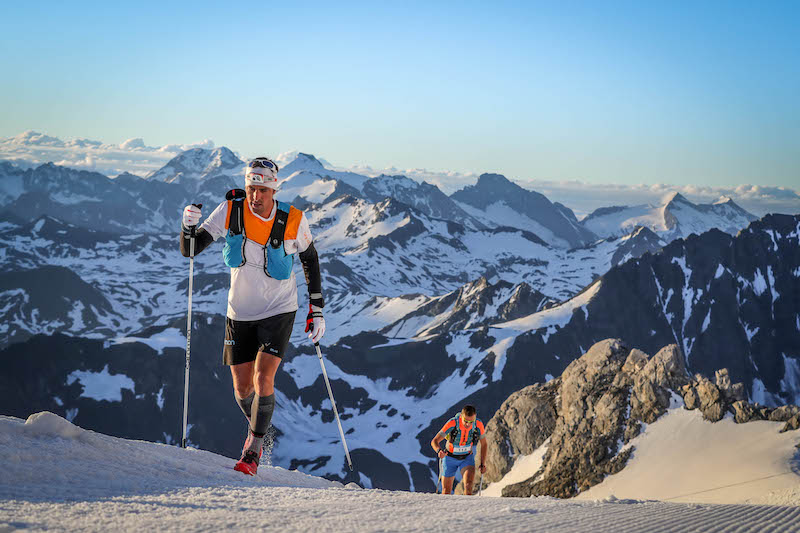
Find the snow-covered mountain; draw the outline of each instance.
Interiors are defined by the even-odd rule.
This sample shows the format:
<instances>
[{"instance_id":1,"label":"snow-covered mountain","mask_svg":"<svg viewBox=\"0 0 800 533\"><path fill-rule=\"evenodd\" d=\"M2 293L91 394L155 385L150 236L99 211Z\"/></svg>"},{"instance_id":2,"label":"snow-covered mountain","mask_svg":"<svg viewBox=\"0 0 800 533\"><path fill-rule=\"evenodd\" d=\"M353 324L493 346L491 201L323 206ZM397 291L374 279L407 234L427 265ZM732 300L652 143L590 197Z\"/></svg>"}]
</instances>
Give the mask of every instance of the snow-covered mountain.
<instances>
[{"instance_id":1,"label":"snow-covered mountain","mask_svg":"<svg viewBox=\"0 0 800 533\"><path fill-rule=\"evenodd\" d=\"M191 192L195 193L210 189L228 189L242 187L245 165L232 151L225 147L220 147L213 150L198 148L192 149L181 153L168 162L164 167L146 176L148 180L182 184Z\"/></svg>"},{"instance_id":2,"label":"snow-covered mountain","mask_svg":"<svg viewBox=\"0 0 800 533\"><path fill-rule=\"evenodd\" d=\"M378 202L386 198L392 198L409 205L431 217L453 221L473 229L485 228L486 226L469 215L437 187L426 182L419 183L404 176L394 176L382 175L366 181L363 186L363 194L369 201Z\"/></svg>"},{"instance_id":3,"label":"snow-covered mountain","mask_svg":"<svg viewBox=\"0 0 800 533\"><path fill-rule=\"evenodd\" d=\"M678 193L672 193L661 206L648 205L607 207L596 210L582 220L580 224L600 236L606 237L628 234L637 226L647 227L668 240L687 237L691 234L700 234L713 228L735 235L738 231L757 218L740 207L731 198L721 198L718 202L711 204L694 204Z\"/></svg>"},{"instance_id":4,"label":"snow-covered mountain","mask_svg":"<svg viewBox=\"0 0 800 533\"><path fill-rule=\"evenodd\" d=\"M580 225L572 211L560 204L553 204L544 195L524 189L499 174L482 174L475 185L466 187L452 194L451 198L457 202L468 213L482 222L495 226L506 226L523 229L538 235L554 247L571 248L582 246L594 241L596 237L591 231Z\"/></svg>"},{"instance_id":5,"label":"snow-covered mountain","mask_svg":"<svg viewBox=\"0 0 800 533\"><path fill-rule=\"evenodd\" d=\"M280 169L279 177L284 178L288 178L297 173L308 174L323 178L335 179L359 191L362 189L364 183L368 178L365 176L350 172L337 171L325 168L322 162L312 155L300 152L298 152L296 158Z\"/></svg>"},{"instance_id":6,"label":"snow-covered mountain","mask_svg":"<svg viewBox=\"0 0 800 533\"><path fill-rule=\"evenodd\" d=\"M279 173L284 180L277 197L305 207L321 257L328 329L323 342L330 375L360 477L348 478L319 367L297 317L292 343L277 378L278 404L274 424L278 433L272 455L274 463L341 480L356 480L374 486L433 490L433 465L424 442L460 404L470 398L490 415L512 391L557 374L595 340L615 336L662 345L675 341L685 310L704 314L703 300L691 299L684 277L674 273L657 277L663 291L639 294L629 280L645 275L667 241L644 226L627 235L586 242L570 210L543 197L529 200L553 217L530 226L508 225L466 202L455 203L430 185L413 186L400 177L373 178L329 171L312 155L300 154ZM194 152L146 180L126 173L114 179L51 164L25 170L7 164L0 167L4 199L0 208L0 355L12 362L0 378L0 412L25 417L31 410L52 410L78 423L116 435L175 443L180 431L188 263L176 251L180 210L191 201L204 203L206 215L232 186L242 186L242 171L225 150ZM232 399L229 374L219 365L229 275L219 258L218 243L195 259L190 441L231 456L239 454L244 420ZM758 242L773 236L777 247L737 250L735 256L770 263L758 264L764 281L774 276L782 295L794 290L786 269L797 268L790 232L781 218L764 219L763 226L751 226ZM766 344L738 379L762 383L764 402L800 388L793 385L791 369L797 352L788 344ZM690 368L704 371L703 358L714 357L740 322L721 311L718 322L715 310L705 340L691 340ZM715 260L761 288L744 259L733 260L725 243L742 241L714 231L686 264ZM782 332L795 323L783 319L770 323L766 314L749 314L743 320L749 330ZM765 292L748 297L747 286L741 285L743 308ZM708 279L691 283L694 296ZM637 308L637 322L627 317L629 308ZM618 271L643 265L619 279ZM667 307L645 307L661 298ZM722 353L747 358L734 349Z\"/></svg>"}]
</instances>

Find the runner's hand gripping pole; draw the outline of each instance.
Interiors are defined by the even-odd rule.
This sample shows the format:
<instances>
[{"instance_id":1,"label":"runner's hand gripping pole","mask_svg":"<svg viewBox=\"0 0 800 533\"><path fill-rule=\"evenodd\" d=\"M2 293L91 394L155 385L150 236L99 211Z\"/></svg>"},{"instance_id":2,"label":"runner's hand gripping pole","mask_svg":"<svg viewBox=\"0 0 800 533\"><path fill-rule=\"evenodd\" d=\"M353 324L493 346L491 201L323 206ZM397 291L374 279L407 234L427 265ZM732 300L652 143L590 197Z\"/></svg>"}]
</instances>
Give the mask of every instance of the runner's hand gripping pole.
<instances>
[{"instance_id":1,"label":"runner's hand gripping pole","mask_svg":"<svg viewBox=\"0 0 800 533\"><path fill-rule=\"evenodd\" d=\"M314 343L321 367L324 379L332 406L338 426L338 428L344 449L350 471L353 471L353 467L351 459L342 427L330 384L326 370L324 365L323 358L320 348L319 343Z\"/></svg>"},{"instance_id":2,"label":"runner's hand gripping pole","mask_svg":"<svg viewBox=\"0 0 800 533\"><path fill-rule=\"evenodd\" d=\"M192 303L193 281L193 268L195 251L196 225L196 220L194 225L189 226L190 234L190 256L189 254L190 261L188 287L188 306L187 323L185 369L183 410L181 447L186 449L187 435L188 407L189 377L190 361L190 351L192 320ZM199 211L202 207L202 204L191 204L198 208L197 218L199 222Z\"/></svg>"}]
</instances>

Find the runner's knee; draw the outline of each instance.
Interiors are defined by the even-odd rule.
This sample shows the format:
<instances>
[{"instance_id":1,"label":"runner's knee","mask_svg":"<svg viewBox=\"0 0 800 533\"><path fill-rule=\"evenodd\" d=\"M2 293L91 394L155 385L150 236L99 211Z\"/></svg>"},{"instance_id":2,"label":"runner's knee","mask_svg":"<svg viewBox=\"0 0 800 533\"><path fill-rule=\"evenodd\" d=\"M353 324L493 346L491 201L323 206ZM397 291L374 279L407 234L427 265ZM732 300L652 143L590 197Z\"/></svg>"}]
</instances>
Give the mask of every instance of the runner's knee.
<instances>
[{"instance_id":1,"label":"runner's knee","mask_svg":"<svg viewBox=\"0 0 800 533\"><path fill-rule=\"evenodd\" d=\"M268 372L260 371L256 371L254 380L256 392L259 396L267 396L274 393L274 375Z\"/></svg>"},{"instance_id":2,"label":"runner's knee","mask_svg":"<svg viewBox=\"0 0 800 533\"><path fill-rule=\"evenodd\" d=\"M252 382L238 382L234 381L234 391L237 399L244 399L250 397L254 392L255 388Z\"/></svg>"}]
</instances>

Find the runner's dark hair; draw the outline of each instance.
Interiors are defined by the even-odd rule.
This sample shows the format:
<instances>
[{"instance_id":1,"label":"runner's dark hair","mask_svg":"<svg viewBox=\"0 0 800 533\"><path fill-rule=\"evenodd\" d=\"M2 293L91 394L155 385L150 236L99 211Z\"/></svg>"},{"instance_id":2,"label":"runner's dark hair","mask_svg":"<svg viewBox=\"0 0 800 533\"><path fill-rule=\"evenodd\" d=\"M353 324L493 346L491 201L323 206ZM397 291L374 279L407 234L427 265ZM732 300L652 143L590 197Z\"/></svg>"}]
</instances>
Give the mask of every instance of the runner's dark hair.
<instances>
[{"instance_id":1,"label":"runner's dark hair","mask_svg":"<svg viewBox=\"0 0 800 533\"><path fill-rule=\"evenodd\" d=\"M466 416L471 416L476 414L476 409L473 405L467 404L462 409L462 413Z\"/></svg>"}]
</instances>

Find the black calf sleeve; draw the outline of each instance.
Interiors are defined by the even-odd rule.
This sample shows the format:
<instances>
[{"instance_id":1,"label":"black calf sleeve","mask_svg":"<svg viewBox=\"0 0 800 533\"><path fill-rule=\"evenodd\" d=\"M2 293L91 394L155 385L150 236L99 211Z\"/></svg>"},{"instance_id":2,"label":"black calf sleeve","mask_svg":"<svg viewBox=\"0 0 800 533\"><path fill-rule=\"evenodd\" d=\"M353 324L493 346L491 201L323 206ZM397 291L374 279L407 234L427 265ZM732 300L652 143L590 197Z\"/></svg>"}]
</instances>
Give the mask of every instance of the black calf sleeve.
<instances>
[{"instance_id":1,"label":"black calf sleeve","mask_svg":"<svg viewBox=\"0 0 800 533\"><path fill-rule=\"evenodd\" d=\"M251 415L250 419L252 432L257 436L263 436L267 431L270 425L275 403L274 394L264 397L257 395L256 394L252 402Z\"/></svg>"},{"instance_id":2,"label":"black calf sleeve","mask_svg":"<svg viewBox=\"0 0 800 533\"><path fill-rule=\"evenodd\" d=\"M244 398L240 398L234 394L236 400L242 411L249 422L251 418L252 405L255 397L255 392L252 392L248 397Z\"/></svg>"}]
</instances>

